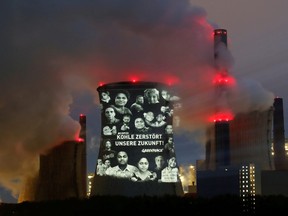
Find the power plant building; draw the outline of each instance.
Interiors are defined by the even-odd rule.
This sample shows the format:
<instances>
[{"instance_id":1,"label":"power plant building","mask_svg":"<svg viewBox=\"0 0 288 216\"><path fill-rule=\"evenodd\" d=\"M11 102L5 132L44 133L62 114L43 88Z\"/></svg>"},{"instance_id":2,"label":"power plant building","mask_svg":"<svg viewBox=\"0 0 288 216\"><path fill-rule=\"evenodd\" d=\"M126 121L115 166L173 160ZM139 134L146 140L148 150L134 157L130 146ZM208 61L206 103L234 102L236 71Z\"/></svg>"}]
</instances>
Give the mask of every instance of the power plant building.
<instances>
[{"instance_id":1,"label":"power plant building","mask_svg":"<svg viewBox=\"0 0 288 216\"><path fill-rule=\"evenodd\" d=\"M275 98L273 105L265 110L257 110L246 113L238 113L231 119L226 119L216 120L214 124L207 128L206 157L204 161L198 163L197 172L197 191L199 196L210 197L213 195L234 194L247 197L248 203L252 204L255 194L272 195L278 194L287 195L287 180L288 176L287 161L287 157L285 149L283 103L281 98ZM223 43L227 48L227 32L219 29L214 31L215 39L215 61L220 56L217 52L219 44ZM243 170L248 170L245 175L250 179L246 188L242 190L241 181ZM221 78L227 77L228 73L224 72L220 72ZM211 190L215 191L216 186L221 190L212 194ZM223 88L222 84L220 90L227 91L228 87ZM219 94L219 86L216 86L217 97ZM275 185L272 180L276 178L278 183ZM222 111L218 107L214 107L216 111ZM227 184L227 186L221 185L222 184ZM248 200L252 197L252 200Z\"/></svg>"},{"instance_id":2,"label":"power plant building","mask_svg":"<svg viewBox=\"0 0 288 216\"><path fill-rule=\"evenodd\" d=\"M231 152L231 165L235 165L249 163L253 163L257 169L262 170L274 170L274 163L271 150L272 142L272 136L273 106L272 108L265 111L255 111L245 114L237 114L230 124L230 128Z\"/></svg>"}]
</instances>

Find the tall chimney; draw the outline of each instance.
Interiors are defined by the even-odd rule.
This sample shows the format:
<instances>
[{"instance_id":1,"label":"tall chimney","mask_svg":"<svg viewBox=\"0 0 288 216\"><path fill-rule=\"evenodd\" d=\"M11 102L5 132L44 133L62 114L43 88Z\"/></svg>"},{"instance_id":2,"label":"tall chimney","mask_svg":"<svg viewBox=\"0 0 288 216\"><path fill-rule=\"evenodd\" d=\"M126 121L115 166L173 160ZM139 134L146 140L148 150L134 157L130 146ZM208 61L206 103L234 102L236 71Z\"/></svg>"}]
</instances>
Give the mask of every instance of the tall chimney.
<instances>
[{"instance_id":1,"label":"tall chimney","mask_svg":"<svg viewBox=\"0 0 288 216\"><path fill-rule=\"evenodd\" d=\"M220 46L225 45L227 49L227 30L225 29L215 29L214 32L214 58L217 59L219 55L218 50Z\"/></svg>"},{"instance_id":2,"label":"tall chimney","mask_svg":"<svg viewBox=\"0 0 288 216\"><path fill-rule=\"evenodd\" d=\"M216 168L223 166L227 166L230 165L230 139L229 120L224 118L222 119L216 119L214 126L215 128L215 164ZM227 72L225 68L225 73L221 70L216 71L216 79L218 80L215 84L215 92L216 92L215 96L217 101L221 103L216 104L215 111L216 111L215 115L225 116L226 108L221 105L225 104L226 98L227 83L222 81L226 79ZM215 65L216 69L218 69L216 62L218 58L222 58L220 56L221 47L227 48L227 30L223 29L214 29L214 53Z\"/></svg>"},{"instance_id":3,"label":"tall chimney","mask_svg":"<svg viewBox=\"0 0 288 216\"><path fill-rule=\"evenodd\" d=\"M79 140L77 148L77 155L78 153L77 162L77 171L76 175L78 180L77 184L79 188L78 189L77 191L79 192L78 196L82 198L85 198L87 195L87 143L86 124L86 115L82 114L80 114L79 118L79 122L81 126L81 129L79 135L80 140Z\"/></svg>"},{"instance_id":4,"label":"tall chimney","mask_svg":"<svg viewBox=\"0 0 288 216\"><path fill-rule=\"evenodd\" d=\"M216 168L218 167L225 166L229 166L230 164L230 135L229 122L227 121L216 121L215 126L215 139L216 155L216 159L215 157L216 163Z\"/></svg>"},{"instance_id":5,"label":"tall chimney","mask_svg":"<svg viewBox=\"0 0 288 216\"><path fill-rule=\"evenodd\" d=\"M81 126L80 135L79 133L79 138L83 139L84 142L86 142L86 115L80 114L79 118L79 122Z\"/></svg>"},{"instance_id":6,"label":"tall chimney","mask_svg":"<svg viewBox=\"0 0 288 216\"><path fill-rule=\"evenodd\" d=\"M284 124L283 103L283 99L281 98L276 98L275 97L273 107L274 105L273 124L273 129L274 157L275 169L278 170L286 170L288 169L287 158L285 154L285 137Z\"/></svg>"}]
</instances>

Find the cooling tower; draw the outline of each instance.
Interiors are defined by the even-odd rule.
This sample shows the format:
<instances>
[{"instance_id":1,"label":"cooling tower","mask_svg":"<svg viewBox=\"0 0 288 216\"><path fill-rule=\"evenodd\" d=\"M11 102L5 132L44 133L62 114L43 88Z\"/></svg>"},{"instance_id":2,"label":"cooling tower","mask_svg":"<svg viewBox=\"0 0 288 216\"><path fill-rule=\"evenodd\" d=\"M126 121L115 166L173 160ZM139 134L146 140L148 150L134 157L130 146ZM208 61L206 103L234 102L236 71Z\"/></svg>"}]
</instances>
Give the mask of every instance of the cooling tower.
<instances>
[{"instance_id":1,"label":"cooling tower","mask_svg":"<svg viewBox=\"0 0 288 216\"><path fill-rule=\"evenodd\" d=\"M38 186L36 191L35 198L36 201L51 200L63 200L73 198L86 198L86 184L83 185L83 179L85 178L86 183L86 170L82 167L85 167L81 158L84 143L75 141L68 141L54 148L49 154L40 156L40 165Z\"/></svg>"},{"instance_id":2,"label":"cooling tower","mask_svg":"<svg viewBox=\"0 0 288 216\"><path fill-rule=\"evenodd\" d=\"M29 201L63 200L73 198L78 198L82 199L87 197L87 186L86 153L86 115L80 115L79 122L81 126L80 136L80 140L73 140L64 142L50 150L50 152L44 155L40 155L39 160L39 171L33 177L27 178L23 188L18 198L18 202Z\"/></svg>"},{"instance_id":3,"label":"cooling tower","mask_svg":"<svg viewBox=\"0 0 288 216\"><path fill-rule=\"evenodd\" d=\"M174 104L169 87L162 83L148 82L118 82L104 85L97 88L98 93L101 106L101 121L102 127L99 153L96 166L94 179L91 190L91 196L102 195L141 196L144 195L152 196L173 195L183 195L183 190L179 176L179 172L173 138L173 114Z\"/></svg>"},{"instance_id":4,"label":"cooling tower","mask_svg":"<svg viewBox=\"0 0 288 216\"><path fill-rule=\"evenodd\" d=\"M237 114L234 119L230 123L230 139L231 165L237 165L247 163L253 163L258 169L263 170L270 170L274 169L274 164L272 158L271 150L272 140L272 118L273 110L272 108L265 111L255 111L247 113Z\"/></svg>"}]
</instances>

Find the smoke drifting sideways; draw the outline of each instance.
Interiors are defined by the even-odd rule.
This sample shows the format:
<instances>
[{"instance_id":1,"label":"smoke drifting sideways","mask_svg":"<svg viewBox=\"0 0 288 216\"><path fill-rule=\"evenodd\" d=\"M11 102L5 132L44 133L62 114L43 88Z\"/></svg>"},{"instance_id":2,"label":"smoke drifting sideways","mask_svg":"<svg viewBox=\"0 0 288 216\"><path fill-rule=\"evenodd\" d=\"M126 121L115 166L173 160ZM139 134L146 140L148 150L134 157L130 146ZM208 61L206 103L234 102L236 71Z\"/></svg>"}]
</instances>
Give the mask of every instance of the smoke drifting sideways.
<instances>
[{"instance_id":1,"label":"smoke drifting sideways","mask_svg":"<svg viewBox=\"0 0 288 216\"><path fill-rule=\"evenodd\" d=\"M75 139L79 135L80 124L71 117L71 107L78 105L73 102L83 93L94 95L95 99L92 103L98 103L97 86L101 83L125 81L135 79L141 81L159 81L170 84L175 92L181 99L182 107L179 113L181 121L179 130L186 134L205 128L209 115L214 112L215 93L212 81L215 74L213 31L217 26L208 22L206 12L203 8L195 7L187 0L99 0L95 1L81 0L19 1L14 0L4 3L0 13L3 31L1 39L5 53L1 53L0 114L1 118L0 125L1 136L0 141L0 183L14 194L18 193L23 179L36 171L38 167L38 155L47 153L53 147L65 140ZM240 80L227 95L231 108L236 112L247 112L252 109L265 109L273 104L273 94L265 90L256 82ZM222 54L223 64L233 66L231 62L232 56L226 48Z\"/></svg>"}]
</instances>

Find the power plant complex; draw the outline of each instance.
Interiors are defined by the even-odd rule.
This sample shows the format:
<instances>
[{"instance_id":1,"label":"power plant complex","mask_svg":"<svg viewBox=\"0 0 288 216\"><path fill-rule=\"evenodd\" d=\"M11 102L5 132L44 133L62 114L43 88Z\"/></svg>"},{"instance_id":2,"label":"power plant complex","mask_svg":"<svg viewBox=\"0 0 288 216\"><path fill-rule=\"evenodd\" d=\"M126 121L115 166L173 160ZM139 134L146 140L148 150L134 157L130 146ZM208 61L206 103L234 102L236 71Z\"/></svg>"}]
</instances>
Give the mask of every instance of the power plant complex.
<instances>
[{"instance_id":1,"label":"power plant complex","mask_svg":"<svg viewBox=\"0 0 288 216\"><path fill-rule=\"evenodd\" d=\"M283 113L283 102L282 98L275 98L274 103L270 108L260 111L255 110L247 113L240 113L235 115L229 112L229 107L221 106L216 107L215 121L207 129L206 155L204 160L199 160L196 167L197 173L197 196L204 197L211 197L229 194L237 195L241 197L244 211L251 212L255 207L255 195L288 195L287 185L288 179L288 159L285 147L284 122ZM216 76L218 81L215 85L216 96L221 97L226 95L226 91L229 92L229 85L230 75L227 70L222 68ZM216 71L218 71L217 58L220 56L217 52L217 46L227 47L227 31L224 29L217 29L214 31L215 47L215 53Z\"/></svg>"},{"instance_id":2,"label":"power plant complex","mask_svg":"<svg viewBox=\"0 0 288 216\"><path fill-rule=\"evenodd\" d=\"M79 122L81 126L79 140L66 142L52 150L48 155L41 155L39 161L39 172L35 178L29 179L19 197L19 202L29 200L42 200L65 199L73 197L80 198L88 197L87 193L91 196L104 195L113 195L134 196L149 195L154 196L173 195L180 196L184 195L180 175L180 171L174 144L173 123L180 98L171 94L169 86L159 82L124 82L108 83L97 88L99 95L101 111L101 130L100 147L94 174L90 181L90 188L88 193L86 155L86 115L80 115ZM222 101L215 105L214 121L208 126L206 131L207 139L205 145L205 159L196 161L196 180L195 184L197 197L211 197L226 194L235 194L243 197L244 201L251 204L256 194L270 195L275 194L281 194L288 195L288 159L285 147L285 142L283 108L283 98L274 98L274 104L266 110L235 114L230 110L225 101L232 77L226 68L222 68L216 63L220 57L219 47L227 49L227 31L223 29L214 29L215 61L215 97ZM253 208L253 204L246 207Z\"/></svg>"}]
</instances>

